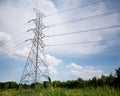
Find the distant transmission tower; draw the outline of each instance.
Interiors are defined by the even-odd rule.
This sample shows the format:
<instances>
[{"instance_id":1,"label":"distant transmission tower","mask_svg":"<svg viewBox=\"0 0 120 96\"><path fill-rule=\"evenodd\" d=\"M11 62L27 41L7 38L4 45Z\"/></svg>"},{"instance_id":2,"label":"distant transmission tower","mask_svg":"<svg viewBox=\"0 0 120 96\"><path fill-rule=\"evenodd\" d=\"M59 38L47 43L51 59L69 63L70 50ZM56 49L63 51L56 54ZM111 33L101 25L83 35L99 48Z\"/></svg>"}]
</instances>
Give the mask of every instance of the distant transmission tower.
<instances>
[{"instance_id":1,"label":"distant transmission tower","mask_svg":"<svg viewBox=\"0 0 120 96\"><path fill-rule=\"evenodd\" d=\"M45 80L49 80L48 73L48 67L45 60L45 54L43 53L45 45L43 41L43 39L45 36L42 31L45 27L45 26L42 21L42 18L45 16L40 10L34 9L36 13L36 19L31 20L29 21L33 21L35 25L35 28L33 29L28 30L28 31L32 31L34 33L34 37L35 38L31 39L32 43L32 46L28 57L23 71L20 81L20 84L29 84L39 82L41 82Z\"/></svg>"}]
</instances>

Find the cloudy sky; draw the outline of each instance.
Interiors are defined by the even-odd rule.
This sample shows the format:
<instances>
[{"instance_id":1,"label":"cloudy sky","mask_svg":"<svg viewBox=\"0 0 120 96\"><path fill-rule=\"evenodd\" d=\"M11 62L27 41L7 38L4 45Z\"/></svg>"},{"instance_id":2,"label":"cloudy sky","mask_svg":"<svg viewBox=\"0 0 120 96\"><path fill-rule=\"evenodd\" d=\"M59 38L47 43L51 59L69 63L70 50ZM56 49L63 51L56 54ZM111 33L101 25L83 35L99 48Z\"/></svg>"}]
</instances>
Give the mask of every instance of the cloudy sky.
<instances>
[{"instance_id":1,"label":"cloudy sky","mask_svg":"<svg viewBox=\"0 0 120 96\"><path fill-rule=\"evenodd\" d=\"M36 15L33 9L34 8L41 10L45 15L43 19L45 26L50 26L43 30L44 34L49 37L44 38L45 45L58 45L56 46L45 46L45 53L49 71L52 80L61 80L61 81L77 79L79 76L83 79L90 79L95 76L99 78L102 74L107 75L111 73L115 75L115 71L120 65L120 38L119 40L120 32L119 34L120 28L120 5L120 0L91 0L93 1L87 0L0 0L0 81L11 81L13 80L19 82L28 54L30 50L31 42L24 42L25 40L33 38L33 32L25 32L28 30L35 27L33 23L27 23L29 20L34 19ZM57 35L65 33L71 33L73 34L61 35ZM63 44L71 44L69 45L58 46ZM93 30L95 29L105 29L103 30ZM77 43L82 43L83 44L74 44ZM112 27L116 25L118 27ZM87 31L91 29L93 31ZM107 39L109 41L103 41ZM90 42L92 43L84 43L86 42ZM94 41L100 41L98 42L93 42Z\"/></svg>"}]
</instances>

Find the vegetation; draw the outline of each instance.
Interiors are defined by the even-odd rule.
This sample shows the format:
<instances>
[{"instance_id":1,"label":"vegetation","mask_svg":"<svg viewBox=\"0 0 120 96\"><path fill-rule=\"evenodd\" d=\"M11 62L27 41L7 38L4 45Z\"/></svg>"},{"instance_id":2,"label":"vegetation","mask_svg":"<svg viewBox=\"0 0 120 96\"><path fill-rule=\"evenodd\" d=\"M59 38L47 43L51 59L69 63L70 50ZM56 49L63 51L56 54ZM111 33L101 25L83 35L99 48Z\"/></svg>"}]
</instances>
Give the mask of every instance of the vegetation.
<instances>
[{"instance_id":1,"label":"vegetation","mask_svg":"<svg viewBox=\"0 0 120 96\"><path fill-rule=\"evenodd\" d=\"M21 89L18 90L16 89L11 89L3 90L0 92L0 96L120 96L120 93L118 89L107 87L109 86L105 86L103 87L99 87L95 88L91 87L87 88L83 88L75 89L77 88L73 89L61 88L51 88L47 89L49 88L45 89L26 89L28 90L24 89L19 90Z\"/></svg>"},{"instance_id":2,"label":"vegetation","mask_svg":"<svg viewBox=\"0 0 120 96\"><path fill-rule=\"evenodd\" d=\"M114 76L111 74L108 76L106 76L102 75L101 78L97 78L95 77L90 80L84 80L80 78L79 78L76 80L69 80L65 82L57 81L50 82L46 81L43 83L34 83L30 85L24 84L20 85L15 82L8 82L0 83L0 96L120 96L120 68L116 69L116 74ZM22 88L18 87L21 86Z\"/></svg>"}]
</instances>

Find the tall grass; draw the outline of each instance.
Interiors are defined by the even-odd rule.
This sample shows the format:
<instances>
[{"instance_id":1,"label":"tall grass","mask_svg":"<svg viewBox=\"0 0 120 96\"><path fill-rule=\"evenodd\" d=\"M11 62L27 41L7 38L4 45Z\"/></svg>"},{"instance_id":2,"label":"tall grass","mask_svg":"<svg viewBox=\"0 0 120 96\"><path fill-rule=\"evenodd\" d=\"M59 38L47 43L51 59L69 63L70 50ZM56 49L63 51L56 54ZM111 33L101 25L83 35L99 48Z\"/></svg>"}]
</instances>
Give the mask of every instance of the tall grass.
<instances>
[{"instance_id":1,"label":"tall grass","mask_svg":"<svg viewBox=\"0 0 120 96\"><path fill-rule=\"evenodd\" d=\"M18 89L1 90L0 92L0 96L120 96L120 90L112 88L105 86L106 87L102 87L94 88L93 87L78 89L74 89L58 88L53 88L39 89L40 88L34 89L29 89L31 88L27 89L22 89L16 90Z\"/></svg>"}]
</instances>

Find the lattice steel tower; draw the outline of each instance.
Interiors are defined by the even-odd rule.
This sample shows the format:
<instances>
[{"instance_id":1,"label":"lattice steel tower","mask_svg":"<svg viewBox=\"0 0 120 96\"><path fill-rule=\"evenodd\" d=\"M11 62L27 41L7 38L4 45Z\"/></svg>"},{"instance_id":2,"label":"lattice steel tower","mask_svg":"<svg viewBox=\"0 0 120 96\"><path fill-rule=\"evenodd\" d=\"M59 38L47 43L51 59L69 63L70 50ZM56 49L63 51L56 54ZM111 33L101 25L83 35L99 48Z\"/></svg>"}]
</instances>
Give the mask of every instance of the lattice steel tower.
<instances>
[{"instance_id":1,"label":"lattice steel tower","mask_svg":"<svg viewBox=\"0 0 120 96\"><path fill-rule=\"evenodd\" d=\"M31 39L32 43L31 49L27 59L26 62L22 75L20 80L20 84L25 84L23 83L29 84L37 82L41 82L42 81L47 80L49 79L48 74L48 67L45 60L45 55L43 51L44 51L45 43L44 45L43 39L45 36L42 31L45 27L45 26L42 21L42 18L45 16L40 10L34 9L36 13L36 19L30 20L30 22L33 21L35 25L35 28L29 30L27 31L32 31L34 33L34 37L35 38Z\"/></svg>"}]
</instances>

